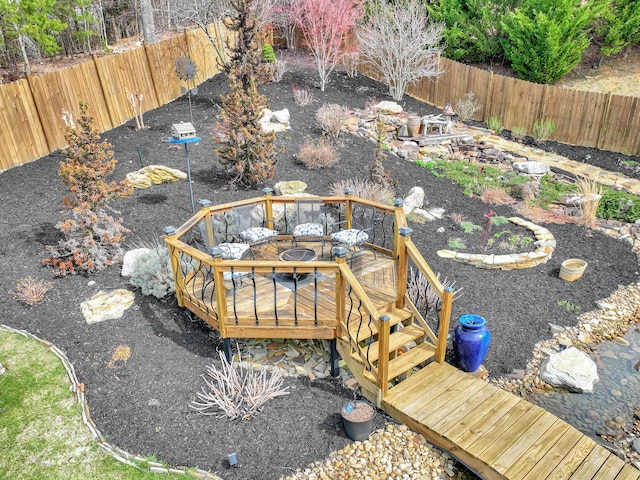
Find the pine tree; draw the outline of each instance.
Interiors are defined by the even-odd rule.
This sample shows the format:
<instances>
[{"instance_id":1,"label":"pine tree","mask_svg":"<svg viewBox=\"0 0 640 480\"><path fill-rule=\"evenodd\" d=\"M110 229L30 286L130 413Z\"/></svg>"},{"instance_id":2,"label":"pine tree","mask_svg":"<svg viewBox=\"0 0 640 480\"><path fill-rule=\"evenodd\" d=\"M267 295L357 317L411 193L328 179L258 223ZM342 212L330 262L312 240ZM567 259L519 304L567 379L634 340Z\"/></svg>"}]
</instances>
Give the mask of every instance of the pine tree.
<instances>
[{"instance_id":1,"label":"pine tree","mask_svg":"<svg viewBox=\"0 0 640 480\"><path fill-rule=\"evenodd\" d=\"M54 275L59 276L71 274L96 272L116 262L122 254L121 245L125 238L124 234L129 231L119 222L104 211L110 200L126 197L132 193L133 188L127 180L107 182L106 177L113 172L117 162L113 157L111 146L108 142L100 141L100 136L93 126L93 118L87 112L88 108L86 104L80 103L81 113L76 126L68 119L66 138L68 145L63 151L66 161L61 161L58 174L64 184L69 190L70 194L64 198L64 204L70 214L66 220L55 225L65 237L57 245L45 247L51 256L43 260L44 264L54 267Z\"/></svg>"}]
</instances>

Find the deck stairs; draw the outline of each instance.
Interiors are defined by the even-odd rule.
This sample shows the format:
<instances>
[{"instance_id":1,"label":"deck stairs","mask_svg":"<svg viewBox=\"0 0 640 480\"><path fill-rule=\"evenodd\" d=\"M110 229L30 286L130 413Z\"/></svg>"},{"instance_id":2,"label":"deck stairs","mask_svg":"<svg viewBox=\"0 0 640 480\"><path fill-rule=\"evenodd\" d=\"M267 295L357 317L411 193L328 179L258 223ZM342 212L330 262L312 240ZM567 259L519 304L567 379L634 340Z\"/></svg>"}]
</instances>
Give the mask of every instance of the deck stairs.
<instances>
[{"instance_id":1,"label":"deck stairs","mask_svg":"<svg viewBox=\"0 0 640 480\"><path fill-rule=\"evenodd\" d=\"M415 321L413 312L408 308L396 308L394 299L376 306L381 317L386 317L390 334L381 351L379 336L380 321L370 319L355 312L347 313L341 330L342 334L337 340L337 346L342 358L363 388L364 395L378 404L381 397L379 381L379 373L380 356L386 354L388 358L386 382L390 388L409 376L420 367L426 365L435 359L436 347L430 340L426 329Z\"/></svg>"}]
</instances>

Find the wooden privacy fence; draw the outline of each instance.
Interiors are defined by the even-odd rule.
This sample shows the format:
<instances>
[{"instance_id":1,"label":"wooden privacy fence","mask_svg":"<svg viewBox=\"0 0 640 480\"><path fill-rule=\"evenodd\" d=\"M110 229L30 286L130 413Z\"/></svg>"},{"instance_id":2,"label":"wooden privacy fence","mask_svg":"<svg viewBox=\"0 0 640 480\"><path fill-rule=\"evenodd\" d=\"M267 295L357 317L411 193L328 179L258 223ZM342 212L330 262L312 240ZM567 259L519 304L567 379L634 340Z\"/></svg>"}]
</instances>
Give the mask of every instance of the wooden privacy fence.
<instances>
[{"instance_id":1,"label":"wooden privacy fence","mask_svg":"<svg viewBox=\"0 0 640 480\"><path fill-rule=\"evenodd\" d=\"M54 72L0 85L0 171L37 159L64 146L64 125L60 117L63 109L78 114L78 102L83 101L88 104L98 130L103 133L135 117L127 97L130 93L143 95L142 111L147 111L162 106L181 95L181 87L192 88L219 72L217 56L205 34L199 30L186 30L183 35L115 55L93 57L87 62ZM481 107L474 118L486 122L493 116L497 117L507 129L522 127L531 135L535 121L548 119L554 122L555 130L550 139L565 143L591 147L640 156L640 98L574 90L537 84L499 75L442 58L440 63L445 72L435 80L424 79L406 92L412 96L436 106L454 103L468 92L473 92ZM198 66L197 78L189 85L178 79L175 70L175 59L188 55ZM378 73L361 66L362 74L379 79Z\"/></svg>"},{"instance_id":2,"label":"wooden privacy fence","mask_svg":"<svg viewBox=\"0 0 640 480\"><path fill-rule=\"evenodd\" d=\"M37 76L27 75L26 79L0 86L0 145L0 171L34 160L65 146L65 126L61 118L62 110L79 114L78 105L80 101L89 105L89 113L94 116L94 126L102 133L133 119L134 115L129 99L129 94L142 94L142 110L146 112L165 104L181 95L181 87L193 88L220 71L215 50L203 32L199 29L186 31L181 35L151 45L147 45L121 53L107 56L94 56L86 62L68 68ZM196 79L188 85L177 77L175 63L178 57L189 56L198 66Z\"/></svg>"},{"instance_id":3,"label":"wooden privacy fence","mask_svg":"<svg viewBox=\"0 0 640 480\"><path fill-rule=\"evenodd\" d=\"M533 83L500 75L456 62L442 57L440 63L444 73L435 80L423 79L417 84L408 88L407 94L441 108L448 103L453 104L471 91L481 108L473 117L486 123L492 117L497 117L506 129L517 127L525 128L528 135L532 135L535 122L548 119L555 123L555 130L549 139L569 144L591 147L634 155L640 155L640 97L634 97L577 90ZM363 67L363 74L379 79L379 74Z\"/></svg>"}]
</instances>

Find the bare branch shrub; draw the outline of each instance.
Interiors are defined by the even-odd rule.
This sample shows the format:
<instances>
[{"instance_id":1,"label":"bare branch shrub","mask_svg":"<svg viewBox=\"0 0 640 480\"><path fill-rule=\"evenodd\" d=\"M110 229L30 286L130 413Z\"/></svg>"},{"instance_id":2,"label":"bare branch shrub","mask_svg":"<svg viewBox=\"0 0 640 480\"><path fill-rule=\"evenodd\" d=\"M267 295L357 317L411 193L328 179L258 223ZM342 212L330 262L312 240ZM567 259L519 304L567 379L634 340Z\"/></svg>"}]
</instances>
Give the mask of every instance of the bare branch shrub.
<instances>
[{"instance_id":1,"label":"bare branch shrub","mask_svg":"<svg viewBox=\"0 0 640 480\"><path fill-rule=\"evenodd\" d=\"M271 370L271 374L264 368L257 372L250 366L246 368L234 365L234 361L228 362L223 352L219 352L222 364L220 370L213 365L207 366L207 375L203 377L207 387L202 387L202 391L197 393L198 400L191 401L190 406L202 414L233 419L240 417L247 420L260 413L262 405L270 399L288 394L288 387L283 387L282 373L278 369Z\"/></svg>"},{"instance_id":2,"label":"bare branch shrub","mask_svg":"<svg viewBox=\"0 0 640 480\"><path fill-rule=\"evenodd\" d=\"M144 123L143 116L143 111L142 107L143 95L142 93L126 93L133 113L135 118L136 124L136 130L144 129L147 128Z\"/></svg>"},{"instance_id":3,"label":"bare branch shrub","mask_svg":"<svg viewBox=\"0 0 640 480\"><path fill-rule=\"evenodd\" d=\"M305 87L297 87L296 85L292 85L292 89L294 97L294 100L297 105L304 106L310 105L314 99L313 93L309 89Z\"/></svg>"},{"instance_id":4,"label":"bare branch shrub","mask_svg":"<svg viewBox=\"0 0 640 480\"><path fill-rule=\"evenodd\" d=\"M280 60L276 60L276 61L268 64L268 68L270 71L272 80L275 82L280 82L282 79L284 74L287 70L287 66L286 61Z\"/></svg>"},{"instance_id":5,"label":"bare branch shrub","mask_svg":"<svg viewBox=\"0 0 640 480\"><path fill-rule=\"evenodd\" d=\"M426 278L421 271L410 266L407 284L407 295L419 311L424 312L426 316L430 311L439 309L441 304L441 300ZM456 282L445 279L441 281L444 288L454 288ZM458 298L462 288L455 290L453 298ZM440 280L440 273L436 273L436 277Z\"/></svg>"},{"instance_id":6,"label":"bare branch shrub","mask_svg":"<svg viewBox=\"0 0 640 480\"><path fill-rule=\"evenodd\" d=\"M27 276L18 280L16 285L16 289L9 292L13 298L28 306L33 306L42 303L47 292L53 288L53 284L52 282L35 279L31 276Z\"/></svg>"},{"instance_id":7,"label":"bare branch shrub","mask_svg":"<svg viewBox=\"0 0 640 480\"><path fill-rule=\"evenodd\" d=\"M383 204L387 204L391 203L396 193L394 188L389 185L379 185L367 179L354 178L343 180L333 183L329 187L330 196L343 196L346 188L353 189L353 196Z\"/></svg>"},{"instance_id":8,"label":"bare branch shrub","mask_svg":"<svg viewBox=\"0 0 640 480\"><path fill-rule=\"evenodd\" d=\"M577 182L578 191L583 198L581 203L579 205L581 212L580 221L586 226L592 228L596 226L597 220L596 214L602 197L603 190L600 184L598 184L596 180L591 180L585 177L581 177Z\"/></svg>"},{"instance_id":9,"label":"bare branch shrub","mask_svg":"<svg viewBox=\"0 0 640 480\"><path fill-rule=\"evenodd\" d=\"M341 60L341 65L345 68L345 72L347 76L352 78L358 76L358 66L360 58L360 53L357 51L350 52L342 53Z\"/></svg>"},{"instance_id":10,"label":"bare branch shrub","mask_svg":"<svg viewBox=\"0 0 640 480\"><path fill-rule=\"evenodd\" d=\"M320 139L315 141L310 138L306 138L297 155L296 160L307 168L310 169L318 169L331 166L339 162L339 156L336 148L331 141L325 138Z\"/></svg>"},{"instance_id":11,"label":"bare branch shrub","mask_svg":"<svg viewBox=\"0 0 640 480\"><path fill-rule=\"evenodd\" d=\"M321 128L325 133L332 137L337 137L346 121L351 117L349 111L346 107L336 104L323 104L323 106L318 109L315 117Z\"/></svg>"},{"instance_id":12,"label":"bare branch shrub","mask_svg":"<svg viewBox=\"0 0 640 480\"><path fill-rule=\"evenodd\" d=\"M455 111L460 121L465 122L471 120L476 112L480 110L481 107L478 101L476 100L473 92L467 92L464 98L458 99L455 104Z\"/></svg>"},{"instance_id":13,"label":"bare branch shrub","mask_svg":"<svg viewBox=\"0 0 640 480\"><path fill-rule=\"evenodd\" d=\"M401 101L408 85L414 84L424 77L433 78L443 73L438 66L438 56L442 50L440 44L445 23L429 23L427 11L421 0L393 0L389 2L377 2L371 8L367 22L355 31L363 61L381 73L389 88L389 93L395 101Z\"/></svg>"}]
</instances>

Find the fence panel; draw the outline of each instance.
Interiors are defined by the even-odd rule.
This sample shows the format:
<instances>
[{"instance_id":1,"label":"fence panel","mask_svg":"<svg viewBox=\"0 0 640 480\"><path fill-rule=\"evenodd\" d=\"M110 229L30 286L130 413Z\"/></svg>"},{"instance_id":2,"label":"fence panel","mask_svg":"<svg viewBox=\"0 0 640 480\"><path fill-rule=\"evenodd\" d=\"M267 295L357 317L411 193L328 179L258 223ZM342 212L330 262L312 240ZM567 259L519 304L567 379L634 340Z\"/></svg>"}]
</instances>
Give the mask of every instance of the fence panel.
<instances>
[{"instance_id":1,"label":"fence panel","mask_svg":"<svg viewBox=\"0 0 640 480\"><path fill-rule=\"evenodd\" d=\"M31 93L28 80L24 79L0 86L0 121L2 125L0 129L0 171L26 163L49 153L49 148L46 137L39 118L37 108Z\"/></svg>"},{"instance_id":2,"label":"fence panel","mask_svg":"<svg viewBox=\"0 0 640 480\"><path fill-rule=\"evenodd\" d=\"M129 99L130 94L142 95L142 110L147 111L159 107L160 105L156 96L152 77L145 53L145 49L141 47L118 54L102 57L93 57L101 83L106 104L114 126L119 126L135 116Z\"/></svg>"},{"instance_id":3,"label":"fence panel","mask_svg":"<svg viewBox=\"0 0 640 480\"><path fill-rule=\"evenodd\" d=\"M528 133L531 133L534 121L538 118L546 103L547 87L543 85L526 82L513 78L493 74L492 79L491 97L487 103L488 105L483 119L486 123L493 116L497 117L506 129L510 129L514 127L524 127Z\"/></svg>"},{"instance_id":4,"label":"fence panel","mask_svg":"<svg viewBox=\"0 0 640 480\"><path fill-rule=\"evenodd\" d=\"M193 29L185 32L190 58L196 63L198 70L196 81L196 85L201 83L210 78L221 71L221 66L219 56L204 31L200 29ZM226 45L226 41L230 36L229 32L223 28L221 30L223 36L224 36L222 45ZM209 25L209 31L214 32L213 27Z\"/></svg>"},{"instance_id":5,"label":"fence panel","mask_svg":"<svg viewBox=\"0 0 640 480\"><path fill-rule=\"evenodd\" d=\"M640 155L640 113L640 97L635 97L610 95L605 128L600 136L597 147L603 149L621 152L636 155Z\"/></svg>"},{"instance_id":6,"label":"fence panel","mask_svg":"<svg viewBox=\"0 0 640 480\"><path fill-rule=\"evenodd\" d=\"M548 100L545 106L545 111L539 119L549 118L555 123L555 130L550 139L561 139L564 143L596 147L601 129L605 126L606 100L608 95L600 93L581 91L556 87L548 87Z\"/></svg>"},{"instance_id":7,"label":"fence panel","mask_svg":"<svg viewBox=\"0 0 640 480\"><path fill-rule=\"evenodd\" d=\"M189 89L194 87L198 83L190 82L187 86L187 82L180 80L177 76L175 68L175 63L178 58L189 56L186 37L185 35L181 35L150 45L145 45L145 49L148 60L158 102L162 105L168 103L181 95L181 85Z\"/></svg>"},{"instance_id":8,"label":"fence panel","mask_svg":"<svg viewBox=\"0 0 640 480\"><path fill-rule=\"evenodd\" d=\"M61 118L62 110L73 112L77 118L79 111L78 105L81 100L89 106L89 113L94 116L94 127L100 131L107 131L115 126L112 122L103 97L101 85L95 66L91 60L87 62L43 75L28 78L42 126L46 136L49 147L52 151L66 146L65 135L65 126Z\"/></svg>"}]
</instances>

